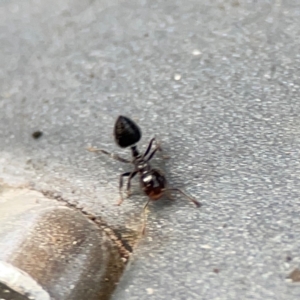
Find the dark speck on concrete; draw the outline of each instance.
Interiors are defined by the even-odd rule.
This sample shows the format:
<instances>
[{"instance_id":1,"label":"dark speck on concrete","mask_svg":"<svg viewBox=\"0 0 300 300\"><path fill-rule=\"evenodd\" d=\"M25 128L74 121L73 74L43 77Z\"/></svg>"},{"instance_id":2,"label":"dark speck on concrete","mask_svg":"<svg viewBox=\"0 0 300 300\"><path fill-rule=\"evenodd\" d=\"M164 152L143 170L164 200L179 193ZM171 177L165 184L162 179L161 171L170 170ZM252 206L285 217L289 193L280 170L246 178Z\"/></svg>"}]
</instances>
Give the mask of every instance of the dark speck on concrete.
<instances>
[{"instance_id":1,"label":"dark speck on concrete","mask_svg":"<svg viewBox=\"0 0 300 300\"><path fill-rule=\"evenodd\" d=\"M292 259L292 257L288 256L286 258L286 262L290 262Z\"/></svg>"},{"instance_id":2,"label":"dark speck on concrete","mask_svg":"<svg viewBox=\"0 0 300 300\"><path fill-rule=\"evenodd\" d=\"M36 131L32 133L32 137L35 139L39 139L43 134L43 132L38 130L39 131Z\"/></svg>"}]
</instances>

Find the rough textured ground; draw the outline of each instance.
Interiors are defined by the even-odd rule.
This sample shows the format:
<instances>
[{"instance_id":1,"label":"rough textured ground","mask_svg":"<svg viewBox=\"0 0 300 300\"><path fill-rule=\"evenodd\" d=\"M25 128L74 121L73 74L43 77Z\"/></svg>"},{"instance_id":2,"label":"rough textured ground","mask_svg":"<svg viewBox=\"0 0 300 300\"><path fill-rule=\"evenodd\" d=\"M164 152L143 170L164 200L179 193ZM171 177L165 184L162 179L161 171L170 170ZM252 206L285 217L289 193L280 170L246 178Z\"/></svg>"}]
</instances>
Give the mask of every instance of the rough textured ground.
<instances>
[{"instance_id":1,"label":"rough textured ground","mask_svg":"<svg viewBox=\"0 0 300 300\"><path fill-rule=\"evenodd\" d=\"M90 144L129 155L115 147L111 133L114 121L120 113L135 118L145 134L141 143L144 147L153 135L158 136L171 159L162 163L172 185L184 188L204 205L198 210L178 195L174 203L166 200L150 205L147 236L138 244L134 257L115 294L114 299L279 299L292 300L300 298L300 286L286 278L300 263L300 171L299 104L300 53L300 6L293 0L255 1L201 1L197 0L131 1L46 0L1 1L0 6L0 171L2 180L12 184L29 183L38 190L49 190L99 216L114 228L130 227L137 230L142 207L146 199L135 184L134 195L119 207L113 205L118 199L118 174L126 169L126 165L86 152L85 147ZM34 140L31 135L36 130L44 131L42 137Z\"/></svg>"}]
</instances>

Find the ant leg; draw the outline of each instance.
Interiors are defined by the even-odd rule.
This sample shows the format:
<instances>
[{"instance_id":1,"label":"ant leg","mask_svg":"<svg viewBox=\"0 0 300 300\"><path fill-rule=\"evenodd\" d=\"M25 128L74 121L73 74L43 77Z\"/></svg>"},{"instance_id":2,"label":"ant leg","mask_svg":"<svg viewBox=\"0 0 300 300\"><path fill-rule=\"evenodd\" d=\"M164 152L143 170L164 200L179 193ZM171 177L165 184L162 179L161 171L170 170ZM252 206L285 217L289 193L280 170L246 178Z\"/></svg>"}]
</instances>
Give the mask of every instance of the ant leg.
<instances>
[{"instance_id":1,"label":"ant leg","mask_svg":"<svg viewBox=\"0 0 300 300\"><path fill-rule=\"evenodd\" d=\"M131 193L130 190L131 179L135 178L133 177L139 172L137 171L133 171L129 176L127 184L127 197L129 197Z\"/></svg>"},{"instance_id":2,"label":"ant leg","mask_svg":"<svg viewBox=\"0 0 300 300\"><path fill-rule=\"evenodd\" d=\"M195 207L200 207L201 205L198 201L193 198L189 196L181 190L177 188L171 188L169 189L163 190L167 192L170 191L176 191L180 193L184 196L190 201L194 203L197 206Z\"/></svg>"},{"instance_id":3,"label":"ant leg","mask_svg":"<svg viewBox=\"0 0 300 300\"><path fill-rule=\"evenodd\" d=\"M163 151L160 145L157 141L156 138L152 138L149 144L147 149L144 154L143 157L144 158L147 156L150 151L153 143L155 140L156 146L156 147L146 160L146 162L150 161L152 159L156 152L158 150L162 152ZM168 159L171 157L164 155L162 155L162 158L164 159Z\"/></svg>"},{"instance_id":4,"label":"ant leg","mask_svg":"<svg viewBox=\"0 0 300 300\"><path fill-rule=\"evenodd\" d=\"M87 148L88 151L93 152L100 152L105 154L109 156L114 159L124 163L130 163L132 162L128 160L118 156L117 154L114 154L106 151L106 150L94 148L92 147Z\"/></svg>"},{"instance_id":5,"label":"ant leg","mask_svg":"<svg viewBox=\"0 0 300 300\"><path fill-rule=\"evenodd\" d=\"M150 161L153 157L157 151L158 150L162 151L160 150L162 149L158 147L153 150L153 151L146 160L146 162Z\"/></svg>"},{"instance_id":6,"label":"ant leg","mask_svg":"<svg viewBox=\"0 0 300 300\"><path fill-rule=\"evenodd\" d=\"M150 141L146 151L145 152L142 157L143 158L145 158L147 156L150 151L152 147L153 142L155 141L156 143L156 139L154 138L153 137Z\"/></svg>"},{"instance_id":7,"label":"ant leg","mask_svg":"<svg viewBox=\"0 0 300 300\"><path fill-rule=\"evenodd\" d=\"M143 209L143 223L141 232L143 236L145 234L146 224L146 220L147 222L146 217L146 209L149 204L151 200L149 197L148 200Z\"/></svg>"},{"instance_id":8,"label":"ant leg","mask_svg":"<svg viewBox=\"0 0 300 300\"><path fill-rule=\"evenodd\" d=\"M119 205L118 206L122 204L123 200L124 200L122 192L123 182L123 177L128 176L130 176L132 172L127 172L120 175L119 183L119 187L120 199L118 203L115 205Z\"/></svg>"}]
</instances>

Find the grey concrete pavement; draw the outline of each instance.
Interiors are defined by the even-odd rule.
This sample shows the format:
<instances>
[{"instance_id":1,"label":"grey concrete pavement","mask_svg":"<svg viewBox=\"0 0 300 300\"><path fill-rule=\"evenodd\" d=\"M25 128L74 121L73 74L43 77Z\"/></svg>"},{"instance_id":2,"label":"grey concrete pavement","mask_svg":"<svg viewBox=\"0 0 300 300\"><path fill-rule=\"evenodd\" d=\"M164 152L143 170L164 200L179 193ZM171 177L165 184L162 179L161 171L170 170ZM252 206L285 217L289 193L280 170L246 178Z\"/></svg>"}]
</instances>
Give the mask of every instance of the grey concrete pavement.
<instances>
[{"instance_id":1,"label":"grey concrete pavement","mask_svg":"<svg viewBox=\"0 0 300 300\"><path fill-rule=\"evenodd\" d=\"M92 145L123 154L128 157L129 153L115 147L111 133L114 121L120 113L135 119L143 130L142 146L156 134L171 159L162 163L158 157L155 162L166 169L171 186L183 187L204 205L198 210L179 196L172 202L164 200L149 206L147 234L136 246L133 257L112 299L300 299L300 286L287 276L300 265L299 197L300 193L299 139L300 9L295 1L134 1L50 1L13 1L0 1L0 114L0 178L9 185L29 184L37 190L55 193L67 202L81 207L104 220L111 228L134 235L141 225L140 214L146 199L135 184L134 194L119 207L113 206L118 199L118 174L127 170L126 165L86 152L85 147ZM40 129L44 135L34 140L31 134Z\"/></svg>"}]
</instances>

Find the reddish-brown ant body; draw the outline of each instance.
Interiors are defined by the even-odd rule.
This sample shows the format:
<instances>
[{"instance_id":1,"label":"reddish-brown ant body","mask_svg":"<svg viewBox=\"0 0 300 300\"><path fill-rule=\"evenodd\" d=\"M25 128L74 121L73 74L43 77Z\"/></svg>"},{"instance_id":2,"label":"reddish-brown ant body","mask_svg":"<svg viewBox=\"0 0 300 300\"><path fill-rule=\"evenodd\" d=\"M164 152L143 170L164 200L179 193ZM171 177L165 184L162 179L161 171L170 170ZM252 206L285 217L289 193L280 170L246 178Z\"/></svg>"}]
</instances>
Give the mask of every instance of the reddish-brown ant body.
<instances>
[{"instance_id":1,"label":"reddish-brown ant body","mask_svg":"<svg viewBox=\"0 0 300 300\"><path fill-rule=\"evenodd\" d=\"M140 174L140 183L143 190L149 198L144 207L144 213L151 199L155 201L161 198L165 194L167 194L172 191L176 191L180 193L192 202L198 207L200 207L200 203L177 188L168 188L166 179L160 170L152 168L149 162L153 157L157 151L161 149L155 138L152 138L145 152L141 155L139 152L136 145L139 141L141 137L141 130L134 121L124 116L119 116L114 127L114 135L117 145L123 148L130 147L132 152L132 161L125 159L101 149L89 148L88 150L92 152L101 152L123 163L132 163L134 166L134 170L130 172L126 172L120 175L119 185L120 199L117 205L120 205L123 201L122 186L123 188L123 178L128 176L127 187L127 195L129 198L130 194L131 180L136 174ZM155 148L151 151L154 141L156 144ZM144 218L143 233L145 228L145 220Z\"/></svg>"}]
</instances>

